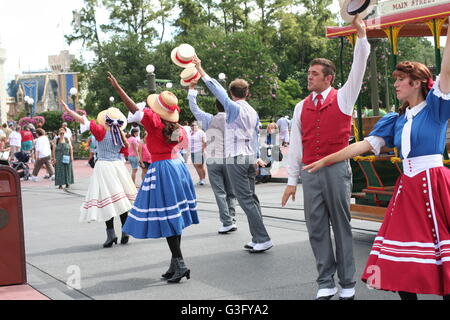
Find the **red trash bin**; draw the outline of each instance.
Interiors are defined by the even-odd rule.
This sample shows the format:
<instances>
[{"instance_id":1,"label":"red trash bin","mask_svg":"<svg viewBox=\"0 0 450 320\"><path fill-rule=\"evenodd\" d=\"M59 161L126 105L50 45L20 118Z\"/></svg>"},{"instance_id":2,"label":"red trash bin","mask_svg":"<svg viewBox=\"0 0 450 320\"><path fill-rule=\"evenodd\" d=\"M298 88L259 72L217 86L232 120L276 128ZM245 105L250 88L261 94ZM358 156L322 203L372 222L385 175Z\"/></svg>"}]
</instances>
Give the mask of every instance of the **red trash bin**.
<instances>
[{"instance_id":1,"label":"red trash bin","mask_svg":"<svg viewBox=\"0 0 450 320\"><path fill-rule=\"evenodd\" d=\"M25 253L23 225L23 218L20 179L18 173L13 169L8 166L0 165L0 286L18 284L23 284L27 282L26 276Z\"/></svg>"}]
</instances>

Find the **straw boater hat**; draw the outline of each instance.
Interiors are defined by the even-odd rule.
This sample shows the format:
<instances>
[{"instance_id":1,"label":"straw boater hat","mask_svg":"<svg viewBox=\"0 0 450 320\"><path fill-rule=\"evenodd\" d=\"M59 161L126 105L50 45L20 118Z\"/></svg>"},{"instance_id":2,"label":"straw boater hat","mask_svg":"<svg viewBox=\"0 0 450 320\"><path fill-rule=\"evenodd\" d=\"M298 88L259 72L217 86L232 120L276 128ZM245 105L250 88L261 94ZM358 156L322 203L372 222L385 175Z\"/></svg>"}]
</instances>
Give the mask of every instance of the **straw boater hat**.
<instances>
[{"instance_id":1,"label":"straw boater hat","mask_svg":"<svg viewBox=\"0 0 450 320\"><path fill-rule=\"evenodd\" d=\"M127 119L123 113L119 109L114 107L111 107L106 110L100 112L97 117L97 122L101 125L103 125L106 130L111 130L113 139L113 143L116 145L120 145L125 148L125 144L123 140L123 137L120 131L122 131L126 128L127 124Z\"/></svg>"},{"instance_id":2,"label":"straw boater hat","mask_svg":"<svg viewBox=\"0 0 450 320\"><path fill-rule=\"evenodd\" d=\"M179 66L183 68L186 68L194 66L192 62L195 55L195 50L191 45L187 44L181 44L180 46L173 49L171 53L171 58L173 62L174 63Z\"/></svg>"},{"instance_id":3,"label":"straw boater hat","mask_svg":"<svg viewBox=\"0 0 450 320\"><path fill-rule=\"evenodd\" d=\"M149 95L147 99L147 103L153 111L157 114L163 119L167 121L176 123L179 119L179 115L180 109L178 105L178 100L176 96L172 92L168 91L164 91L159 94L155 94Z\"/></svg>"},{"instance_id":4,"label":"straw boater hat","mask_svg":"<svg viewBox=\"0 0 450 320\"><path fill-rule=\"evenodd\" d=\"M340 0L340 6L341 10L340 12L342 19L350 24L353 20L355 15L359 13L362 20L363 19L372 12L374 8L377 4L377 0Z\"/></svg>"},{"instance_id":5,"label":"straw boater hat","mask_svg":"<svg viewBox=\"0 0 450 320\"><path fill-rule=\"evenodd\" d=\"M118 108L112 107L109 108L100 112L97 117L97 123L101 124L102 125L108 130L109 130L111 126L107 123L107 121L112 124L116 124L120 125L120 129L123 130L126 128L127 124L127 118Z\"/></svg>"},{"instance_id":6,"label":"straw boater hat","mask_svg":"<svg viewBox=\"0 0 450 320\"><path fill-rule=\"evenodd\" d=\"M199 73L195 67L190 67L183 70L180 75L181 79L180 83L181 83L182 86L189 86L189 85L191 81L200 79L201 77L200 73Z\"/></svg>"}]
</instances>

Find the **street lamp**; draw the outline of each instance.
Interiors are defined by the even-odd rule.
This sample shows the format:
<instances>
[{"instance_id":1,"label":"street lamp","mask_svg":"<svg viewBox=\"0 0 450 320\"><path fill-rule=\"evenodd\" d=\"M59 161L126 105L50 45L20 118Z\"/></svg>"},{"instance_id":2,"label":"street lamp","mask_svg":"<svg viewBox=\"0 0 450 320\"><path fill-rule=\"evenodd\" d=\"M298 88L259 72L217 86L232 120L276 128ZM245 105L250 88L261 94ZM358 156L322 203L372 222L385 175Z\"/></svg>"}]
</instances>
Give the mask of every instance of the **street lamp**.
<instances>
[{"instance_id":1,"label":"street lamp","mask_svg":"<svg viewBox=\"0 0 450 320\"><path fill-rule=\"evenodd\" d=\"M33 116L33 111L34 99L28 96L26 96L24 97L25 107L28 116Z\"/></svg>"},{"instance_id":2,"label":"street lamp","mask_svg":"<svg viewBox=\"0 0 450 320\"><path fill-rule=\"evenodd\" d=\"M25 96L24 99L25 109L27 113L28 116L30 114L29 109L29 101L30 97L29 96Z\"/></svg>"},{"instance_id":3,"label":"street lamp","mask_svg":"<svg viewBox=\"0 0 450 320\"><path fill-rule=\"evenodd\" d=\"M75 111L76 109L76 97L78 93L78 90L74 87L72 87L69 92L73 103L74 109Z\"/></svg>"},{"instance_id":4,"label":"street lamp","mask_svg":"<svg viewBox=\"0 0 450 320\"><path fill-rule=\"evenodd\" d=\"M226 86L226 75L224 73L220 73L218 76L220 84L224 87Z\"/></svg>"},{"instance_id":5,"label":"street lamp","mask_svg":"<svg viewBox=\"0 0 450 320\"><path fill-rule=\"evenodd\" d=\"M31 117L33 117L34 113L34 99L32 98L30 98L29 101L31 112Z\"/></svg>"},{"instance_id":6,"label":"street lamp","mask_svg":"<svg viewBox=\"0 0 450 320\"><path fill-rule=\"evenodd\" d=\"M156 84L155 73L154 75L155 68L153 65L149 64L146 68L147 73L148 89L149 93L152 94L156 93Z\"/></svg>"},{"instance_id":7,"label":"street lamp","mask_svg":"<svg viewBox=\"0 0 450 320\"><path fill-rule=\"evenodd\" d=\"M115 100L114 97L111 96L109 99L110 103L110 107L112 107Z\"/></svg>"}]
</instances>

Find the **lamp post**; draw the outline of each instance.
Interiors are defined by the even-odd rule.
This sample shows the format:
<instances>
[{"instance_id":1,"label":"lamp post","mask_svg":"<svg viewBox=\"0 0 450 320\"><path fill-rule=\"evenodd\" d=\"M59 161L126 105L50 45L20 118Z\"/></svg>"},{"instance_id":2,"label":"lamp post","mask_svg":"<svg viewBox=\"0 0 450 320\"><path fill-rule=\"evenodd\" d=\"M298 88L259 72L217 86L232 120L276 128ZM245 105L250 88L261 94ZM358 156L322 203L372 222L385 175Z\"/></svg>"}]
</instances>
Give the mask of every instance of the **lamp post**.
<instances>
[{"instance_id":1,"label":"lamp post","mask_svg":"<svg viewBox=\"0 0 450 320\"><path fill-rule=\"evenodd\" d=\"M25 109L26 111L28 116L32 117L33 115L33 111L34 99L30 98L29 96L25 96L24 99L25 105Z\"/></svg>"},{"instance_id":2,"label":"lamp post","mask_svg":"<svg viewBox=\"0 0 450 320\"><path fill-rule=\"evenodd\" d=\"M32 98L29 99L30 108L31 112L30 111L30 116L33 117L34 115L34 99Z\"/></svg>"},{"instance_id":3,"label":"lamp post","mask_svg":"<svg viewBox=\"0 0 450 320\"><path fill-rule=\"evenodd\" d=\"M219 80L219 82L225 89L226 85L226 75L224 73L220 73L218 76Z\"/></svg>"},{"instance_id":4,"label":"lamp post","mask_svg":"<svg viewBox=\"0 0 450 320\"><path fill-rule=\"evenodd\" d=\"M78 90L74 87L72 87L69 92L71 97L74 108L75 111L76 109L76 97L78 93Z\"/></svg>"},{"instance_id":5,"label":"lamp post","mask_svg":"<svg viewBox=\"0 0 450 320\"><path fill-rule=\"evenodd\" d=\"M155 75L154 70L155 72L155 68L153 65L149 64L146 68L147 73L148 89L149 93L152 94L156 93L156 86Z\"/></svg>"},{"instance_id":6,"label":"lamp post","mask_svg":"<svg viewBox=\"0 0 450 320\"><path fill-rule=\"evenodd\" d=\"M111 96L109 99L110 103L110 107L113 107L113 104L115 100L115 98Z\"/></svg>"}]
</instances>

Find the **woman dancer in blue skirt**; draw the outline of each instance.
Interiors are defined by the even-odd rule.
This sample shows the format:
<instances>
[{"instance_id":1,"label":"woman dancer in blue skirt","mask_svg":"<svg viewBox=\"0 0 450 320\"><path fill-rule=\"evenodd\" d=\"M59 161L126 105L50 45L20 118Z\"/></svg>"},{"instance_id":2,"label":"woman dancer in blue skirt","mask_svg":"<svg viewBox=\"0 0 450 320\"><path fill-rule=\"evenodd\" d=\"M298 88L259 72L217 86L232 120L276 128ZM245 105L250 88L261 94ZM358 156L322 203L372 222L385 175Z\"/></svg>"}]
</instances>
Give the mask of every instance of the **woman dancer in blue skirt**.
<instances>
[{"instance_id":1,"label":"woman dancer in blue skirt","mask_svg":"<svg viewBox=\"0 0 450 320\"><path fill-rule=\"evenodd\" d=\"M142 123L148 134L146 143L152 158L152 163L149 168L139 191L133 207L124 226L124 231L137 239L157 238L166 237L172 256L169 269L161 276L171 283L178 283L183 277L190 278L190 270L185 266L180 246L182 230L190 225L199 223L194 185L189 172L184 162L180 159L179 152L189 142L186 132L178 123L180 110L178 106L178 99L173 93L166 91L148 96L147 104L150 108L139 109L120 86L110 72L108 78L116 91L129 110L133 115L131 120Z\"/></svg>"}]
</instances>

